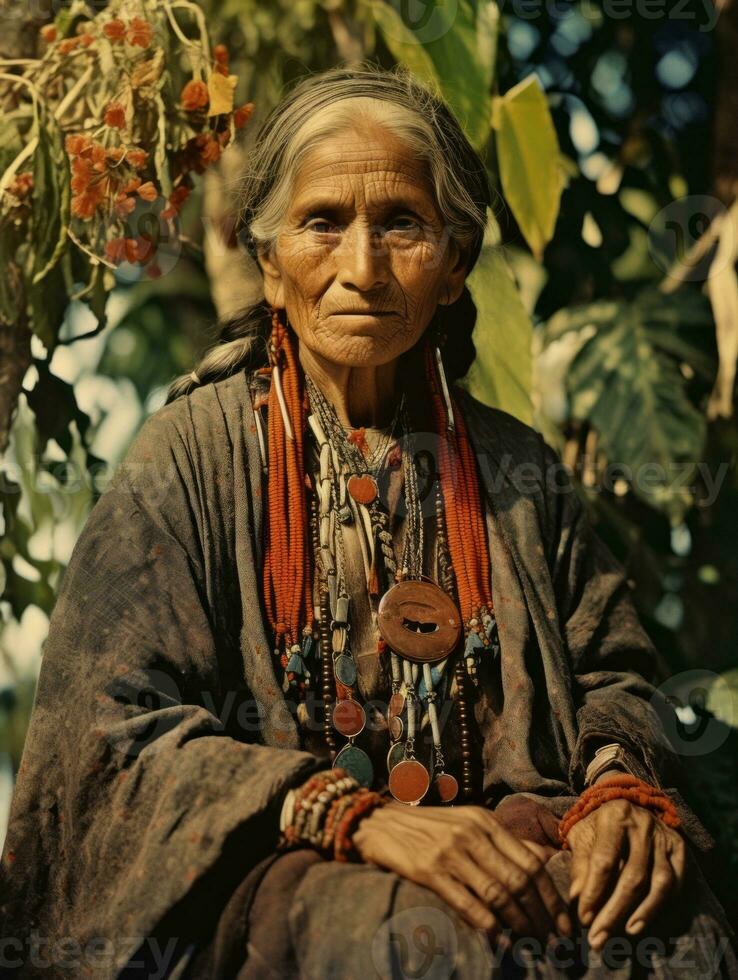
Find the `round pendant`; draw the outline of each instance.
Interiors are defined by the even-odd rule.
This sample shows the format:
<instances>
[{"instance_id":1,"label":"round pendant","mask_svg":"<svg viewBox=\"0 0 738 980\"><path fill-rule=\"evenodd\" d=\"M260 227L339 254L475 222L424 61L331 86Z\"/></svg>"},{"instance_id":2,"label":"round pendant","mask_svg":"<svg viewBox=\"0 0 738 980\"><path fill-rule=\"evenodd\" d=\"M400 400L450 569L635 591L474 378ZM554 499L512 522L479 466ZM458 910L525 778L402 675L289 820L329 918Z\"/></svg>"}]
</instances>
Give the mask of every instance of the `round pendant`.
<instances>
[{"instance_id":1,"label":"round pendant","mask_svg":"<svg viewBox=\"0 0 738 980\"><path fill-rule=\"evenodd\" d=\"M355 475L350 476L346 484L347 491L357 503L367 505L373 502L378 496L378 489L376 481L370 474Z\"/></svg>"},{"instance_id":2,"label":"round pendant","mask_svg":"<svg viewBox=\"0 0 738 980\"><path fill-rule=\"evenodd\" d=\"M399 741L402 737L404 726L402 720L399 716L395 715L388 718L388 727L391 739L395 742Z\"/></svg>"},{"instance_id":3,"label":"round pendant","mask_svg":"<svg viewBox=\"0 0 738 980\"><path fill-rule=\"evenodd\" d=\"M458 643L461 633L461 620L459 612L451 598L435 583L423 580L406 580L395 584L383 595L378 608L378 622L381 635L390 648L403 657L415 663L433 663L442 660L452 652Z\"/></svg>"},{"instance_id":4,"label":"round pendant","mask_svg":"<svg viewBox=\"0 0 738 980\"><path fill-rule=\"evenodd\" d=\"M334 760L333 768L339 768L343 769L363 786L368 788L372 785L374 773L370 758L363 750L354 745L349 744L339 751Z\"/></svg>"},{"instance_id":5,"label":"round pendant","mask_svg":"<svg viewBox=\"0 0 738 980\"><path fill-rule=\"evenodd\" d=\"M357 675L356 666L352 658L345 654L339 654L334 661L334 671L336 679L346 687L352 687L356 681Z\"/></svg>"},{"instance_id":6,"label":"round pendant","mask_svg":"<svg viewBox=\"0 0 738 980\"><path fill-rule=\"evenodd\" d=\"M440 772L435 777L433 781L433 789L436 796L441 803L450 803L458 796L458 782L454 776L445 772Z\"/></svg>"},{"instance_id":7,"label":"round pendant","mask_svg":"<svg viewBox=\"0 0 738 980\"><path fill-rule=\"evenodd\" d=\"M428 790L430 783L430 777L426 768L418 760L405 759L393 767L389 776L389 788L394 798L400 802L410 805L418 804Z\"/></svg>"},{"instance_id":8,"label":"round pendant","mask_svg":"<svg viewBox=\"0 0 738 980\"><path fill-rule=\"evenodd\" d=\"M401 693L398 692L391 695L388 710L388 716L390 717L402 715L405 705L405 696Z\"/></svg>"},{"instance_id":9,"label":"round pendant","mask_svg":"<svg viewBox=\"0 0 738 980\"><path fill-rule=\"evenodd\" d=\"M359 703L351 699L346 699L337 702L333 710L332 719L335 729L341 734L347 737L357 736L364 728L366 721L365 711Z\"/></svg>"},{"instance_id":10,"label":"round pendant","mask_svg":"<svg viewBox=\"0 0 738 980\"><path fill-rule=\"evenodd\" d=\"M404 757L404 744L399 742L392 745L387 754L387 767L389 773L396 765L403 761Z\"/></svg>"}]
</instances>

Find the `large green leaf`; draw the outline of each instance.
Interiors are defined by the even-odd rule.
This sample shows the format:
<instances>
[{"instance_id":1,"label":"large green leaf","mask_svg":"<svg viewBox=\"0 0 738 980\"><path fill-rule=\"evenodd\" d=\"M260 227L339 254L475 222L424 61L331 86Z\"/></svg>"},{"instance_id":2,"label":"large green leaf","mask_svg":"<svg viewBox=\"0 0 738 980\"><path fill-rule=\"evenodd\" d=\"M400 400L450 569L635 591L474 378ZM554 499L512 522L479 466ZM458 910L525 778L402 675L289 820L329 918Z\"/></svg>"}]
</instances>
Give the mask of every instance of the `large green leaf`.
<instances>
[{"instance_id":1,"label":"large green leaf","mask_svg":"<svg viewBox=\"0 0 738 980\"><path fill-rule=\"evenodd\" d=\"M56 275L54 284L49 288L48 279L55 269L68 243L67 238L70 216L70 185L67 159L64 150L61 132L52 114L40 110L40 138L33 160L34 187L30 234L33 247L29 255L31 267L27 269L29 285L28 298L29 305L28 316L34 330L49 350L55 346L58 331L63 319L65 304L61 300L60 277Z\"/></svg>"},{"instance_id":2,"label":"large green leaf","mask_svg":"<svg viewBox=\"0 0 738 980\"><path fill-rule=\"evenodd\" d=\"M372 12L387 47L398 62L404 64L420 79L442 94L459 120L472 144L478 149L483 147L489 135L491 112L491 88L493 80L499 15L497 5L489 0L477 3L477 9L466 0L449 0L429 5L424 10L431 13L414 24L409 22L409 14L400 0L375 0L371 4Z\"/></svg>"},{"instance_id":3,"label":"large green leaf","mask_svg":"<svg viewBox=\"0 0 738 980\"><path fill-rule=\"evenodd\" d=\"M485 245L475 266L467 281L478 312L473 338L476 349L476 358L462 384L472 395L487 404L505 410L529 424L532 420L531 386L532 368L531 342L532 338L532 326L502 250L499 246Z\"/></svg>"},{"instance_id":4,"label":"large green leaf","mask_svg":"<svg viewBox=\"0 0 738 980\"><path fill-rule=\"evenodd\" d=\"M702 457L706 428L705 418L690 396L689 387L694 377L706 390L715 373L714 327L707 299L693 291L669 297L655 290L646 290L634 302L601 302L557 312L544 327L544 351L552 344L575 335L578 342L572 345L573 355L564 379L570 418L589 422L599 432L599 446L610 464L628 468L631 485L640 498L668 513L676 524L693 501L689 489L696 465Z\"/></svg>"},{"instance_id":5,"label":"large green leaf","mask_svg":"<svg viewBox=\"0 0 738 980\"><path fill-rule=\"evenodd\" d=\"M545 246L552 238L558 213L563 182L558 141L546 97L535 75L530 75L504 95L495 99L493 109L493 125L496 132L496 146L500 178L504 196L512 211L522 233L536 258L541 259Z\"/></svg>"}]
</instances>

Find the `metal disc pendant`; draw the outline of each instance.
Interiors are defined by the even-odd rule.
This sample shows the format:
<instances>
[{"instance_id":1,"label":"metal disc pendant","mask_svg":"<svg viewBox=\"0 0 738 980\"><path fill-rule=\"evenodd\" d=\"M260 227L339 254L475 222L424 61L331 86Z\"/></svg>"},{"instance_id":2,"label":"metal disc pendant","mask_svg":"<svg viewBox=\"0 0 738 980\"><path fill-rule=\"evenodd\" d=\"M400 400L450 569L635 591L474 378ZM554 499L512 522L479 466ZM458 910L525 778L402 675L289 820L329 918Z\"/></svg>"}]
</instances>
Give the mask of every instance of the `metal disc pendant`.
<instances>
[{"instance_id":1,"label":"metal disc pendant","mask_svg":"<svg viewBox=\"0 0 738 980\"><path fill-rule=\"evenodd\" d=\"M398 716L402 714L405 706L405 696L401 693L397 692L391 695L388 711L389 717Z\"/></svg>"},{"instance_id":2,"label":"metal disc pendant","mask_svg":"<svg viewBox=\"0 0 738 980\"><path fill-rule=\"evenodd\" d=\"M387 754L387 767L389 773L396 765L403 761L404 757L404 744L399 742L392 745Z\"/></svg>"},{"instance_id":3,"label":"metal disc pendant","mask_svg":"<svg viewBox=\"0 0 738 980\"><path fill-rule=\"evenodd\" d=\"M360 475L352 474L349 478L346 484L346 488L353 499L358 503L366 505L370 504L378 497L378 488L376 480L369 474L364 474Z\"/></svg>"},{"instance_id":4,"label":"metal disc pendant","mask_svg":"<svg viewBox=\"0 0 738 980\"><path fill-rule=\"evenodd\" d=\"M418 804L427 792L430 784L430 776L427 770L419 761L412 759L405 759L393 767L389 776L389 788L392 795L397 801L410 805Z\"/></svg>"},{"instance_id":5,"label":"metal disc pendant","mask_svg":"<svg viewBox=\"0 0 738 980\"><path fill-rule=\"evenodd\" d=\"M342 683L345 687L352 687L356 681L357 675L356 666L352 658L344 653L337 656L334 661L334 671L336 679Z\"/></svg>"},{"instance_id":6,"label":"metal disc pendant","mask_svg":"<svg viewBox=\"0 0 738 980\"><path fill-rule=\"evenodd\" d=\"M457 797L459 789L458 782L454 776L445 772L440 772L435 777L433 781L433 789L436 796L441 803L450 803Z\"/></svg>"},{"instance_id":7,"label":"metal disc pendant","mask_svg":"<svg viewBox=\"0 0 738 980\"><path fill-rule=\"evenodd\" d=\"M435 583L424 580L406 580L395 584L383 595L378 608L378 625L382 637L391 649L404 658L416 663L433 663L443 660L456 648L461 635L461 619L459 611L451 598Z\"/></svg>"},{"instance_id":8,"label":"metal disc pendant","mask_svg":"<svg viewBox=\"0 0 738 980\"><path fill-rule=\"evenodd\" d=\"M388 727L391 739L395 742L399 741L402 738L404 727L402 720L398 715L389 716Z\"/></svg>"},{"instance_id":9,"label":"metal disc pendant","mask_svg":"<svg viewBox=\"0 0 738 980\"><path fill-rule=\"evenodd\" d=\"M349 744L339 751L335 758L333 767L343 769L362 786L370 788L374 779L373 765L368 755L361 749L354 745Z\"/></svg>"},{"instance_id":10,"label":"metal disc pendant","mask_svg":"<svg viewBox=\"0 0 738 980\"><path fill-rule=\"evenodd\" d=\"M341 734L347 737L352 737L357 735L364 729L366 721L365 712L361 704L351 699L337 701L334 707L332 715L333 726Z\"/></svg>"}]
</instances>

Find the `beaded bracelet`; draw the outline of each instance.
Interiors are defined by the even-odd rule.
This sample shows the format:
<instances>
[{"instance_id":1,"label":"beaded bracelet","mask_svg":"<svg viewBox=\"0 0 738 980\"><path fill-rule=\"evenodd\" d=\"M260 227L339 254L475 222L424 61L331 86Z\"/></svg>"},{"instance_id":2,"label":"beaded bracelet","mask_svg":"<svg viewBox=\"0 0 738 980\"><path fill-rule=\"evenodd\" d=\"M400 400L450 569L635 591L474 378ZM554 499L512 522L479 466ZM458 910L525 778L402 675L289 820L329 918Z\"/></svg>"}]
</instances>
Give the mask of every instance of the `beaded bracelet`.
<instances>
[{"instance_id":1,"label":"beaded bracelet","mask_svg":"<svg viewBox=\"0 0 738 980\"><path fill-rule=\"evenodd\" d=\"M361 821L371 814L374 810L385 805L390 800L381 794L364 789L352 794L352 804L342 818L340 824L334 834L334 858L338 861L346 862L357 858L358 854L353 843L353 835Z\"/></svg>"},{"instance_id":2,"label":"beaded bracelet","mask_svg":"<svg viewBox=\"0 0 738 980\"><path fill-rule=\"evenodd\" d=\"M323 823L335 800L348 796L359 788L359 783L341 769L331 769L314 775L298 788L290 792L283 808L280 849L303 842L319 846L323 838Z\"/></svg>"},{"instance_id":3,"label":"beaded bracelet","mask_svg":"<svg viewBox=\"0 0 738 980\"><path fill-rule=\"evenodd\" d=\"M564 849L568 848L567 836L573 826L604 803L616 799L625 799L655 812L661 821L672 828L680 827L681 822L674 804L667 794L632 775L624 774L618 774L606 777L583 792L577 801L564 815L559 824L559 837Z\"/></svg>"}]
</instances>

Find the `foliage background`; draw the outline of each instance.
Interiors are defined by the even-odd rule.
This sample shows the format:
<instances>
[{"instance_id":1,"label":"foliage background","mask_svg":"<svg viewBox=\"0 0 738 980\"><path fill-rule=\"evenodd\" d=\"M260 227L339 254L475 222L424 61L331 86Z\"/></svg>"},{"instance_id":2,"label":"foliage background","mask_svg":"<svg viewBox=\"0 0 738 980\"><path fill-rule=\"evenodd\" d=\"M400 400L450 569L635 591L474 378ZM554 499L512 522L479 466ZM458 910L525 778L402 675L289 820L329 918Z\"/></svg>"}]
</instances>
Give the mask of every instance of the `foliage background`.
<instances>
[{"instance_id":1,"label":"foliage background","mask_svg":"<svg viewBox=\"0 0 738 980\"><path fill-rule=\"evenodd\" d=\"M0 758L5 811L19 759L50 612L61 575L86 516L144 418L161 405L171 377L187 370L214 337L216 319L259 292L255 269L234 246L232 187L247 159L250 135L289 83L307 72L368 57L388 67L400 60L445 95L487 161L500 201L471 288L479 312L476 339L478 356L466 383L479 396L537 425L574 469L599 531L628 569L641 617L659 649L662 678L679 706L684 743L698 747L689 758L694 805L719 843L718 888L727 907L737 909L729 882L738 870L736 649L738 557L738 490L733 385L738 328L736 181L738 80L732 51L738 31L737 4L646 0L458 0L425 5L416 0L200 0L211 43L227 45L238 104L254 102L255 115L240 141L193 182L193 192L177 219L178 238L158 279L136 262L111 270L93 298L73 299L50 280L13 316L0 306L0 373L4 400L19 395L0 466ZM18 156L7 123L24 103L12 76L39 70L32 62L47 51L38 29L56 23L64 36L75 36L80 23L136 11L156 21L163 7L135 1L17 5L2 0L0 167ZM48 187L36 182L32 206L46 213L61 206L70 166L64 155L50 155ZM4 259L18 260L7 181L0 216ZM170 2L183 32L194 39L199 28L186 3ZM167 56L172 73L193 71L175 37ZM166 126L173 126L173 104L163 103ZM48 150L46 129L31 162Z\"/></svg>"}]
</instances>

